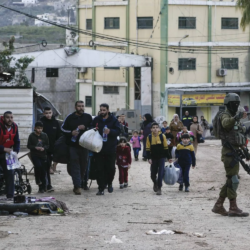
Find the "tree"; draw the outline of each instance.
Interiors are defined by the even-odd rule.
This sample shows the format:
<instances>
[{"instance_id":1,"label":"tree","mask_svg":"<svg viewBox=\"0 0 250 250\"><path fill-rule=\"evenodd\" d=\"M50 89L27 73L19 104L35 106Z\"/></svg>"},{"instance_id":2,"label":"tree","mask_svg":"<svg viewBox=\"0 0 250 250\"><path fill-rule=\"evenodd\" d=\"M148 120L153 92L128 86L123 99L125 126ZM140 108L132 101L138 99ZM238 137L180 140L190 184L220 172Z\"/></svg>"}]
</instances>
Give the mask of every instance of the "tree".
<instances>
[{"instance_id":1,"label":"tree","mask_svg":"<svg viewBox=\"0 0 250 250\"><path fill-rule=\"evenodd\" d=\"M10 73L12 76L12 81L15 86L31 87L31 84L26 75L25 71L30 63L35 59L31 58L30 58L26 56L21 58L17 60L12 56L12 54L14 50L14 44L13 46L15 39L13 35L8 42L3 42L3 46L6 48L2 51L0 51L0 71ZM12 67L11 64L12 61L16 61Z\"/></svg>"},{"instance_id":2,"label":"tree","mask_svg":"<svg viewBox=\"0 0 250 250\"><path fill-rule=\"evenodd\" d=\"M237 8L241 10L242 14L241 22L240 24L244 32L246 28L246 26L250 24L250 1L248 0L238 0L237 3Z\"/></svg>"}]
</instances>

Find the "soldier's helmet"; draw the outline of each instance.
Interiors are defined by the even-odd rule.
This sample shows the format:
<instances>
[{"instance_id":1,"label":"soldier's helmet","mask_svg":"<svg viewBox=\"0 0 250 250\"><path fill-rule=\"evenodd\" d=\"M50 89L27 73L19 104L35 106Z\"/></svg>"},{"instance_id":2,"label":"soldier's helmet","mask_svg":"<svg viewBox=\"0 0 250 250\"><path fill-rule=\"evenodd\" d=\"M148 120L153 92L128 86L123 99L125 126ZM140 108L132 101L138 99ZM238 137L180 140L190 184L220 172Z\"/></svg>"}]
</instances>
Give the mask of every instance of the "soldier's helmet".
<instances>
[{"instance_id":1,"label":"soldier's helmet","mask_svg":"<svg viewBox=\"0 0 250 250\"><path fill-rule=\"evenodd\" d=\"M228 93L225 97L224 101L224 105L228 105L230 101L231 102L239 102L241 101L239 95L238 95L235 93Z\"/></svg>"}]
</instances>

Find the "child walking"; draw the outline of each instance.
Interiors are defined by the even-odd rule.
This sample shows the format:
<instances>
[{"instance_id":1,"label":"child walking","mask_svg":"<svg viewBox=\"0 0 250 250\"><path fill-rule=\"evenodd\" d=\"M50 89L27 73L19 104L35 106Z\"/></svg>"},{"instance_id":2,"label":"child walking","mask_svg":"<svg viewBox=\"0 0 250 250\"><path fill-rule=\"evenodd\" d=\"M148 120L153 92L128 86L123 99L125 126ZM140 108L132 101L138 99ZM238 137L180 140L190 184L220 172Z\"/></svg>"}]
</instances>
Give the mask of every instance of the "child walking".
<instances>
[{"instance_id":1,"label":"child walking","mask_svg":"<svg viewBox=\"0 0 250 250\"><path fill-rule=\"evenodd\" d=\"M172 162L172 158L170 154L169 154L167 142L165 135L164 136L161 132L160 134L160 129L158 123L154 122L153 122L151 126L151 134L147 137L146 148L147 157L148 161L151 165L151 178L153 182L153 187L154 193L155 191L157 195L159 195L163 194L161 192L162 182L164 174L165 158L167 158L170 163Z\"/></svg>"},{"instance_id":2,"label":"child walking","mask_svg":"<svg viewBox=\"0 0 250 250\"><path fill-rule=\"evenodd\" d=\"M116 165L118 165L119 171L119 177L120 189L127 188L128 186L128 169L132 168L131 167L131 153L130 148L127 144L127 142L126 138L120 138L119 143L117 147L116 154L117 159L116 160Z\"/></svg>"},{"instance_id":3,"label":"child walking","mask_svg":"<svg viewBox=\"0 0 250 250\"><path fill-rule=\"evenodd\" d=\"M141 149L141 140L143 139L143 135L141 136L140 137L138 131L135 130L133 133L133 137L131 138L130 142L133 146L134 155L135 159L135 161L138 161L139 153L139 152Z\"/></svg>"},{"instance_id":4,"label":"child walking","mask_svg":"<svg viewBox=\"0 0 250 250\"><path fill-rule=\"evenodd\" d=\"M163 121L162 123L163 127L161 128L161 132L164 134L166 134L166 131L168 127L167 124L168 126L168 122L167 121Z\"/></svg>"},{"instance_id":5,"label":"child walking","mask_svg":"<svg viewBox=\"0 0 250 250\"><path fill-rule=\"evenodd\" d=\"M195 154L194 152L194 148L191 142L190 143L190 138L189 134L184 133L181 137L182 142L176 146L178 147L177 148L175 152L176 153L176 157L178 160L178 162L182 170L183 180L185 187L185 192L189 192L189 188L190 184L189 179L189 173L191 165L192 165L193 168L195 168L196 162ZM183 191L183 183L181 183L178 190Z\"/></svg>"},{"instance_id":6,"label":"child walking","mask_svg":"<svg viewBox=\"0 0 250 250\"><path fill-rule=\"evenodd\" d=\"M165 134L167 140L168 148L170 155L172 154L173 144L174 146L173 142L174 144L174 137L172 133L171 132L170 128L168 127L166 127Z\"/></svg>"},{"instance_id":7,"label":"child walking","mask_svg":"<svg viewBox=\"0 0 250 250\"><path fill-rule=\"evenodd\" d=\"M46 190L46 177L47 161L46 163L47 157L46 151L49 147L49 141L47 136L46 133L43 133L43 123L41 122L36 122L35 125L35 131L30 134L28 140L27 148L30 149L31 157L35 170L35 175L36 183L39 187L39 193L44 193Z\"/></svg>"}]
</instances>

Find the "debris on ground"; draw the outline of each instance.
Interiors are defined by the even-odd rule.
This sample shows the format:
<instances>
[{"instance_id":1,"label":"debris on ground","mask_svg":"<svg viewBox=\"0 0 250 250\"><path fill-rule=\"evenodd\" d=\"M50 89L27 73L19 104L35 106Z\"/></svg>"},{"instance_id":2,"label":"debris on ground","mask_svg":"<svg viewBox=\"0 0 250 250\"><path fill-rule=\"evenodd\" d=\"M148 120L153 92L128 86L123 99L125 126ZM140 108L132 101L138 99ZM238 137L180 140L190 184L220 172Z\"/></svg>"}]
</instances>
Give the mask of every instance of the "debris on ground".
<instances>
[{"instance_id":1,"label":"debris on ground","mask_svg":"<svg viewBox=\"0 0 250 250\"><path fill-rule=\"evenodd\" d=\"M8 236L8 235L12 233L9 231L0 231L0 238L4 238Z\"/></svg>"},{"instance_id":2,"label":"debris on ground","mask_svg":"<svg viewBox=\"0 0 250 250\"><path fill-rule=\"evenodd\" d=\"M12 214L18 217L23 217L28 216L28 213L20 212L15 212Z\"/></svg>"},{"instance_id":3,"label":"debris on ground","mask_svg":"<svg viewBox=\"0 0 250 250\"><path fill-rule=\"evenodd\" d=\"M206 237L204 233L193 233L193 235L199 237L199 238L203 238Z\"/></svg>"},{"instance_id":4,"label":"debris on ground","mask_svg":"<svg viewBox=\"0 0 250 250\"><path fill-rule=\"evenodd\" d=\"M122 244L123 242L119 239L115 237L117 236L113 235L111 239L111 241L106 241L106 243L113 244Z\"/></svg>"},{"instance_id":5,"label":"debris on ground","mask_svg":"<svg viewBox=\"0 0 250 250\"><path fill-rule=\"evenodd\" d=\"M208 189L210 191L215 191L216 190L214 186Z\"/></svg>"},{"instance_id":6,"label":"debris on ground","mask_svg":"<svg viewBox=\"0 0 250 250\"><path fill-rule=\"evenodd\" d=\"M175 232L171 230L159 230L161 231L155 230L149 230L149 231L145 233L148 235L164 235L162 234L166 235L170 235L175 234Z\"/></svg>"}]
</instances>

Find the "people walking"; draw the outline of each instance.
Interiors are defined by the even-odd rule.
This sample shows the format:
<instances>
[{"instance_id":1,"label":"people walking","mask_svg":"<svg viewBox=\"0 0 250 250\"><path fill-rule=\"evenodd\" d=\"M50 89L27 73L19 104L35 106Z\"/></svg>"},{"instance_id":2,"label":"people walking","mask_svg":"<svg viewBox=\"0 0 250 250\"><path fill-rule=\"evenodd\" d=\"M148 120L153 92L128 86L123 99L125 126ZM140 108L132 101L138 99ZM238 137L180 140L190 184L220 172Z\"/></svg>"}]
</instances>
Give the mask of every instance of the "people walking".
<instances>
[{"instance_id":1,"label":"people walking","mask_svg":"<svg viewBox=\"0 0 250 250\"><path fill-rule=\"evenodd\" d=\"M163 121L162 123L163 127L161 128L161 132L164 134L166 134L166 129L170 127L168 127L168 122L167 121Z\"/></svg>"},{"instance_id":2,"label":"people walking","mask_svg":"<svg viewBox=\"0 0 250 250\"><path fill-rule=\"evenodd\" d=\"M100 134L103 138L103 145L102 149L99 153L95 154L97 167L97 175L98 191L96 195L104 195L104 190L107 184L108 186L108 192L111 193L113 192L113 188L112 184L115 174L116 149L117 143L117 138L120 134L120 125L118 121L109 111L109 105L105 103L100 105L100 115L94 118L92 126L97 128Z\"/></svg>"},{"instance_id":3,"label":"people walking","mask_svg":"<svg viewBox=\"0 0 250 250\"><path fill-rule=\"evenodd\" d=\"M141 128L141 135L143 135L143 160L146 161L147 161L146 144L147 138L150 133L151 135L151 125L154 121L151 115L149 114L145 114L143 118L144 121L143 122Z\"/></svg>"},{"instance_id":4,"label":"people walking","mask_svg":"<svg viewBox=\"0 0 250 250\"><path fill-rule=\"evenodd\" d=\"M75 104L75 111L67 116L62 125L61 128L62 131L66 137L67 144L70 146L70 162L71 174L74 187L73 192L77 195L81 195L81 189L84 176L88 161L88 150L80 146L79 143L80 136L91 127L92 121L92 116L84 112L84 101L77 101Z\"/></svg>"},{"instance_id":5,"label":"people walking","mask_svg":"<svg viewBox=\"0 0 250 250\"><path fill-rule=\"evenodd\" d=\"M39 121L35 123L34 133L33 131L30 135L28 139L27 148L30 149L31 157L32 161L34 165L35 172L35 176L36 184L38 185L39 189L38 193L43 193L48 190L47 189L46 181L47 163L47 151L49 148L49 140L47 134L43 132L43 122ZM48 191L52 191L51 189Z\"/></svg>"},{"instance_id":6,"label":"people walking","mask_svg":"<svg viewBox=\"0 0 250 250\"><path fill-rule=\"evenodd\" d=\"M206 138L207 131L211 128L209 128L209 124L208 121L203 117L205 116L201 116L201 119L200 124L202 128L203 131L202 136L204 138Z\"/></svg>"},{"instance_id":7,"label":"people walking","mask_svg":"<svg viewBox=\"0 0 250 250\"><path fill-rule=\"evenodd\" d=\"M172 151L174 143L174 138L172 133L171 132L170 128L168 127L166 127L165 133L164 135L166 136L168 147L169 152L172 157L173 157L172 155Z\"/></svg>"},{"instance_id":8,"label":"people walking","mask_svg":"<svg viewBox=\"0 0 250 250\"><path fill-rule=\"evenodd\" d=\"M17 153L18 155L20 148L20 144L18 128L17 124L13 122L13 115L11 111L6 111L0 118L0 165L2 168L5 180L6 186L5 190L7 199L8 198L13 198L14 196L14 171L12 170L8 170L7 167L6 160L6 156L5 158L6 153L9 154L13 151Z\"/></svg>"},{"instance_id":9,"label":"people walking","mask_svg":"<svg viewBox=\"0 0 250 250\"><path fill-rule=\"evenodd\" d=\"M177 146L178 142L176 137L178 133L179 132L183 129L184 125L183 124L180 120L178 115L176 113L173 117L173 119L170 124L170 128L171 132L172 133L174 138L174 143L173 141L174 146Z\"/></svg>"},{"instance_id":10,"label":"people walking","mask_svg":"<svg viewBox=\"0 0 250 250\"><path fill-rule=\"evenodd\" d=\"M129 127L128 129L128 124L125 120L125 116L126 115L122 114L120 116L120 122L124 127L125 134L124 137L128 138L129 132L128 134Z\"/></svg>"},{"instance_id":11,"label":"people walking","mask_svg":"<svg viewBox=\"0 0 250 250\"><path fill-rule=\"evenodd\" d=\"M122 137L126 137L127 133L125 133L125 129L123 123L122 125L122 121L121 116L117 116L117 119L120 124L120 129L121 131L119 136Z\"/></svg>"},{"instance_id":12,"label":"people walking","mask_svg":"<svg viewBox=\"0 0 250 250\"><path fill-rule=\"evenodd\" d=\"M179 164L182 170L183 180L183 183L181 183L180 182L179 191L183 191L183 184L184 182L185 188L185 192L189 192L190 181L189 178L189 173L191 165L192 165L193 168L195 168L196 162L196 160L194 152L194 148L190 141L190 137L189 134L185 133L181 135L181 143L177 145L177 148L175 152L176 156L177 161L178 159L178 164Z\"/></svg>"},{"instance_id":13,"label":"people walking","mask_svg":"<svg viewBox=\"0 0 250 250\"><path fill-rule=\"evenodd\" d=\"M139 155L139 151L141 150L141 142L143 139L143 135L141 136L139 136L139 132L136 130L134 131L133 132L133 136L130 141L131 145L132 143L133 148L135 161L138 161L139 157L138 159Z\"/></svg>"},{"instance_id":14,"label":"people walking","mask_svg":"<svg viewBox=\"0 0 250 250\"><path fill-rule=\"evenodd\" d=\"M119 177L120 189L127 188L128 186L128 171L131 167L131 161L132 163L130 147L128 145L127 147L127 142L126 138L120 138L119 143L116 150L116 163L119 169Z\"/></svg>"},{"instance_id":15,"label":"people walking","mask_svg":"<svg viewBox=\"0 0 250 250\"><path fill-rule=\"evenodd\" d=\"M194 139L193 144L195 152L195 154L197 154L198 144L198 134L202 135L203 131L201 126L198 121L198 116L194 116L193 119L193 121L190 127L190 131L193 133Z\"/></svg>"},{"instance_id":16,"label":"people walking","mask_svg":"<svg viewBox=\"0 0 250 250\"><path fill-rule=\"evenodd\" d=\"M182 121L183 125L187 127L188 130L190 130L190 128L192 121L192 117L190 116L188 111L185 111L185 115L183 116Z\"/></svg>"},{"instance_id":17,"label":"people walking","mask_svg":"<svg viewBox=\"0 0 250 250\"><path fill-rule=\"evenodd\" d=\"M160 130L158 123L154 122L151 125L151 133L147 138L146 145L146 149L147 157L148 161L151 166L151 178L153 182L153 187L154 193L155 191L158 196L162 194L161 190L164 173L165 159L167 158L170 163L172 162L172 157L169 152L168 149L167 141L165 135L159 132Z\"/></svg>"},{"instance_id":18,"label":"people walking","mask_svg":"<svg viewBox=\"0 0 250 250\"><path fill-rule=\"evenodd\" d=\"M59 138L61 134L61 129L59 123L55 118L53 115L53 112L51 108L49 107L45 107L43 113L44 116L41 119L42 124L43 122L43 132L47 134L49 141L49 147L46 151L47 157L47 162L46 160L47 166L46 172L47 180L47 191L54 191L54 189L51 182L50 172L51 170L54 172L51 168L52 161L54 149L54 145L57 139L59 139Z\"/></svg>"}]
</instances>

